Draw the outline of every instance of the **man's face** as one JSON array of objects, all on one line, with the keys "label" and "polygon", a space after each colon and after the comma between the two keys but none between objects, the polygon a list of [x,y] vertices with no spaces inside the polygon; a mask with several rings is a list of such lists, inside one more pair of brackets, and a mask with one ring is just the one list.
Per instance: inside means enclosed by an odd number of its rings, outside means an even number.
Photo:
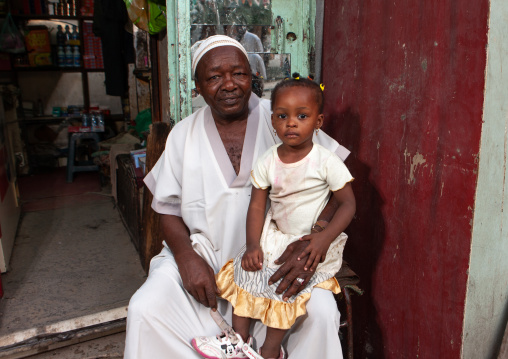
[{"label": "man's face", "polygon": [[251,93],[251,72],[248,60],[244,54],[238,49],[232,46],[222,46],[211,50],[202,57],[197,66],[196,71],[196,87],[198,91],[203,97],[205,101],[211,108],[214,119],[231,121],[241,119],[248,114],[248,103]]}]

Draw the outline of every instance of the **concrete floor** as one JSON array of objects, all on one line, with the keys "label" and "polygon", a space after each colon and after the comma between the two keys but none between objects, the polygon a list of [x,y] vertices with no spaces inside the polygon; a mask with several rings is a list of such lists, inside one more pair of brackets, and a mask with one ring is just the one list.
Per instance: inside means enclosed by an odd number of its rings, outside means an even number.
[{"label": "concrete floor", "polygon": [[27,357],[29,359],[52,359],[56,358],[75,359],[93,359],[100,358],[119,359],[123,358],[125,339],[125,332],[118,333],[66,347]]},{"label": "concrete floor", "polygon": [[[78,328],[80,324],[74,318],[84,318],[93,323],[97,312],[106,319],[113,312],[116,317],[125,315],[125,308],[131,296],[146,279],[138,256],[111,197],[104,193],[96,193],[95,201],[90,201],[90,193],[72,193],[71,201],[58,198],[58,208],[39,210],[23,213],[16,238],[8,272],[2,274],[4,296],[0,301],[0,349],[18,340],[15,334],[46,333],[53,323],[72,323],[72,329]],[[106,337],[37,355],[41,358],[53,357],[66,358],[114,358],[123,356],[123,335],[120,333]],[[49,202],[47,195],[43,201]]]}]

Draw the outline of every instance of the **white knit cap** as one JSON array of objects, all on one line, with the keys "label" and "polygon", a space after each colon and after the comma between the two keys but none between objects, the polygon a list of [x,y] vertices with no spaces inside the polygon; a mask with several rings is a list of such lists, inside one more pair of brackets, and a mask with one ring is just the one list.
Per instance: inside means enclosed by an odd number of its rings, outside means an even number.
[{"label": "white knit cap", "polygon": [[230,37],[223,35],[215,35],[211,36],[204,40],[196,42],[191,48],[192,58],[192,75],[194,78],[197,66],[202,57],[209,51],[215,48],[223,46],[232,46],[237,48],[241,50],[248,60],[247,52],[245,49],[238,41]]}]

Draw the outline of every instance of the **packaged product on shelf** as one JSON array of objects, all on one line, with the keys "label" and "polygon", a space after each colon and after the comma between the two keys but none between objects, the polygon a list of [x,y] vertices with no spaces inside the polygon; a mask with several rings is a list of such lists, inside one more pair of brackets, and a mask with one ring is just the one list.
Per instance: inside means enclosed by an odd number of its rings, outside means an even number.
[{"label": "packaged product on shelf", "polygon": [[86,16],[93,16],[94,14],[94,1],[92,0],[82,0],[81,3],[81,10],[80,8],[81,15]]},{"label": "packaged product on shelf", "polygon": [[52,65],[51,53],[51,49],[48,29],[43,26],[30,26],[26,28],[28,29],[27,33],[25,36],[25,43],[28,55],[29,63],[31,67],[40,66],[48,66]]}]

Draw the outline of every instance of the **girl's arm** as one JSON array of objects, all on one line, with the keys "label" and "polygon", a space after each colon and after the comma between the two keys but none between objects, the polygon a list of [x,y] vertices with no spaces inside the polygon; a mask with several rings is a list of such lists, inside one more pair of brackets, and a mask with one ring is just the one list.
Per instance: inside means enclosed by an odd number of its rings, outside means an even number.
[{"label": "girl's arm", "polygon": [[303,252],[299,255],[298,259],[304,258],[305,256],[310,255],[305,265],[305,270],[314,271],[319,263],[325,259],[327,250],[334,239],[338,237],[347,227],[350,223],[356,211],[356,203],[353,191],[350,183],[347,183],[343,188],[332,193],[338,204],[337,209],[332,219],[325,229],[318,233],[313,233],[309,235],[302,237],[301,240],[310,240],[311,242]]},{"label": "girl's arm", "polygon": [[254,271],[262,268],[263,256],[260,245],[260,240],[264,224],[266,207],[268,194],[268,189],[259,189],[253,186],[252,189],[250,202],[247,215],[246,234],[246,251],[242,259],[242,267],[246,270]]},{"label": "girl's arm", "polygon": [[332,192],[328,202],[316,220],[316,224],[312,227],[312,231],[317,233],[322,231],[329,223],[332,219],[339,206],[339,204]]}]

